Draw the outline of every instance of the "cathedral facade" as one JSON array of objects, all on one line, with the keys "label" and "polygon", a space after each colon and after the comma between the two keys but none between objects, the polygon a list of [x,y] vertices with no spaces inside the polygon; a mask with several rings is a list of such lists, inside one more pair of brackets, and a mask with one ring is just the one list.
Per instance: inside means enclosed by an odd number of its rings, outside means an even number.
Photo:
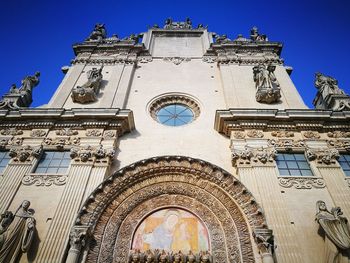
[{"label": "cathedral facade", "polygon": [[163,27],[155,25],[142,34],[121,38],[116,35],[108,36],[105,25],[97,24],[86,40],[73,45],[75,56],[70,66],[61,68],[65,76],[48,104],[30,109],[33,88],[40,90],[40,73],[25,77],[18,88],[14,84],[0,101],[0,262],[79,263],[101,262],[110,263],[152,262],[240,263],[350,262],[350,234],[347,219],[350,215],[350,97],[340,88],[336,79],[320,73],[315,74],[315,109],[310,109],[305,105],[291,79],[292,68],[285,65],[281,57],[282,43],[269,40],[254,27],[246,38],[242,34],[232,40],[225,35],[217,35],[202,25],[194,26],[189,18],[180,23],[167,19]]}]

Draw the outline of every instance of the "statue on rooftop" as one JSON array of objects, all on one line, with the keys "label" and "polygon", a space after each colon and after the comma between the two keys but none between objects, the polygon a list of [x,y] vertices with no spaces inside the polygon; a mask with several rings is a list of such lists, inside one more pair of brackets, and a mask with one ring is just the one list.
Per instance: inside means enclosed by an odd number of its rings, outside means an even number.
[{"label": "statue on rooftop", "polygon": [[31,203],[25,199],[20,206],[13,215],[12,212],[8,211],[1,215],[0,230],[0,262],[17,262],[19,258],[22,253],[26,253],[30,248],[33,239],[35,228],[35,220],[32,213],[29,208]]},{"label": "statue on rooftop", "polygon": [[96,101],[99,90],[102,80],[103,75],[102,74],[102,67],[98,69],[97,68],[93,68],[87,72],[87,76],[88,80],[86,83],[81,86],[74,87],[72,91],[72,95],[71,96],[73,100],[73,102],[82,103],[82,104]]},{"label": "statue on rooftop", "polygon": [[222,35],[215,35],[215,42],[219,44],[223,44],[231,42],[231,39],[228,38],[226,34]]},{"label": "statue on rooftop", "polygon": [[94,29],[87,39],[85,40],[88,41],[100,41],[106,38],[107,36],[107,32],[104,24],[97,23],[94,28]]},{"label": "statue on rooftop", "polygon": [[346,262],[350,262],[350,231],[348,226],[348,222],[347,218],[343,216],[342,210],[338,207],[333,207],[329,212],[324,201],[316,201],[316,216],[315,220],[319,223],[325,234],[325,247],[323,259],[323,262],[327,263]]},{"label": "statue on rooftop", "polygon": [[256,98],[257,102],[261,102],[270,104],[271,103],[277,102],[281,97],[280,90],[280,85],[275,76],[274,73],[276,67],[272,65],[265,66],[264,64],[260,64],[257,66],[253,67],[254,80],[256,85]]},{"label": "statue on rooftop", "polygon": [[252,41],[259,42],[263,42],[268,41],[268,40],[267,36],[263,34],[259,34],[258,29],[258,28],[254,26],[251,30],[251,32],[250,37]]}]

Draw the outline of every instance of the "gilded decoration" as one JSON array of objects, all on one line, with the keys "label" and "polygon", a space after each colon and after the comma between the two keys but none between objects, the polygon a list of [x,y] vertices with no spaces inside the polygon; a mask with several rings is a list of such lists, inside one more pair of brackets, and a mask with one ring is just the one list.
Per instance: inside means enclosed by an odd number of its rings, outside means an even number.
[{"label": "gilded decoration", "polygon": [[289,188],[293,187],[297,189],[304,189],[321,188],[325,188],[325,183],[323,178],[305,177],[292,177],[288,176],[290,177],[279,177],[279,185],[285,188]]},{"label": "gilded decoration", "polygon": [[94,246],[85,248],[87,252],[87,262],[127,262],[133,233],[143,218],[160,207],[181,207],[197,215],[208,228],[209,233],[211,233],[211,252],[215,257],[217,262],[254,262],[254,257],[252,249],[250,229],[266,228],[266,223],[261,209],[251,194],[236,178],[219,168],[203,161],[186,157],[164,156],[138,162],[120,170],[104,181],[88,198],[79,214],[75,226],[89,226],[94,240]]},{"label": "gilded decoration", "polygon": [[22,184],[25,185],[30,186],[28,185],[43,186],[49,186],[54,185],[58,186],[65,185],[68,177],[67,175],[62,175],[54,174],[50,175],[34,174],[31,174],[24,176],[22,180]]}]

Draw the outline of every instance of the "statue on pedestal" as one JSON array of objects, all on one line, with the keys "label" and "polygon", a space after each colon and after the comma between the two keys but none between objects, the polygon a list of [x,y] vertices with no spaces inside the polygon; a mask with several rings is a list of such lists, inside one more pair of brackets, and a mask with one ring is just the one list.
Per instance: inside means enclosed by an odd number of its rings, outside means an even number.
[{"label": "statue on pedestal", "polygon": [[26,253],[30,248],[33,239],[35,228],[35,220],[32,213],[29,211],[30,201],[25,200],[13,215],[12,212],[8,211],[1,215],[0,230],[0,263],[8,263],[17,262],[19,258],[22,253]]},{"label": "statue on pedestal", "polygon": [[328,263],[337,263],[350,262],[350,231],[347,223],[348,221],[346,217],[342,216],[343,213],[339,207],[333,207],[329,212],[324,201],[317,201],[316,206],[316,216],[315,220],[318,222],[325,233],[325,247],[323,259],[323,262]]},{"label": "statue on pedestal", "polygon": [[85,40],[88,41],[100,41],[106,38],[107,36],[107,32],[104,24],[97,23],[94,28],[94,29],[87,39]]},{"label": "statue on pedestal", "polygon": [[274,73],[276,67],[271,65],[266,66],[262,64],[258,64],[260,65],[253,67],[254,80],[256,84],[256,98],[257,102],[261,102],[268,103],[268,104],[276,102],[281,98],[280,89],[280,85],[275,76]]}]

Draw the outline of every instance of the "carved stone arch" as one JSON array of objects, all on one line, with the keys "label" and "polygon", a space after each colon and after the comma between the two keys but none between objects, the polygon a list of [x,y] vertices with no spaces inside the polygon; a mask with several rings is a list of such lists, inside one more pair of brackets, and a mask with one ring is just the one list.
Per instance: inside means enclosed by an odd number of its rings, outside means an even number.
[{"label": "carved stone arch", "polygon": [[262,210],[246,187],[236,178],[224,170],[210,163],[198,159],[176,156],[162,156],[139,161],[116,172],[104,181],[87,199],[77,217],[73,229],[85,229],[90,242],[85,242],[83,262],[111,262],[126,263],[131,244],[134,230],[146,214],[163,207],[180,206],[199,216],[208,228],[211,234],[212,253],[215,262],[255,262],[254,251],[253,234],[256,230],[267,229],[265,218]]}]

